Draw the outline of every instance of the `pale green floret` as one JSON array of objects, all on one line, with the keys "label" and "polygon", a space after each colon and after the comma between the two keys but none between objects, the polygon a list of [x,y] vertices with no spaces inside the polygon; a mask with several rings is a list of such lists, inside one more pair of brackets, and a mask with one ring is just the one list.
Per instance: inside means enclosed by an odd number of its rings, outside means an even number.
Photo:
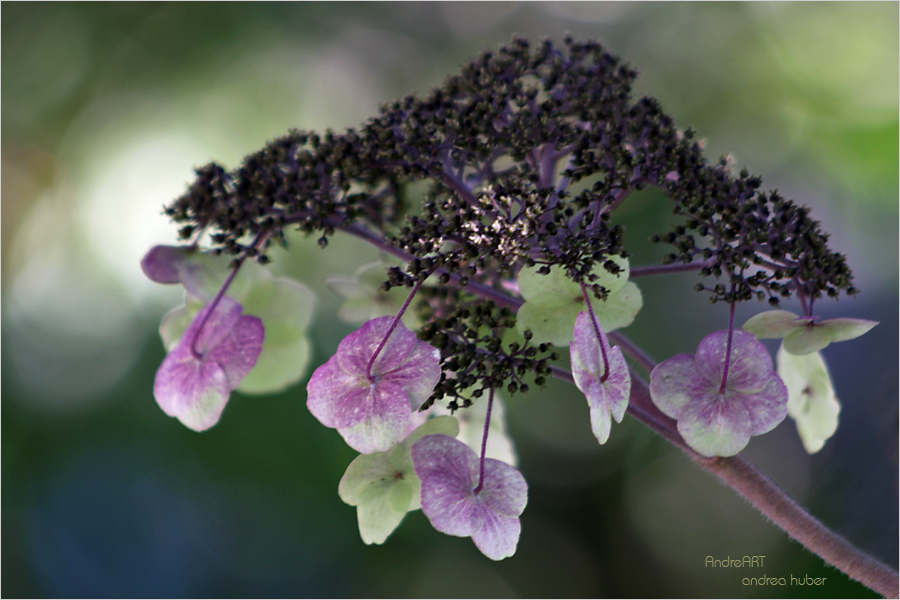
[{"label": "pale green floret", "polygon": [[827,366],[821,354],[817,352],[799,356],[787,352],[783,344],[779,349],[777,356],[777,371],[788,390],[788,415],[795,420],[800,438],[806,451],[811,454],[818,452],[835,432],[838,425],[841,406],[835,394]]},{"label": "pale green floret", "polygon": [[[388,291],[384,291],[381,286],[387,278],[387,269],[392,266],[399,266],[403,263],[386,260],[378,260],[361,265],[352,276],[334,276],[326,279],[326,283],[333,292],[344,299],[336,314],[342,321],[352,324],[362,323],[378,317],[396,315],[408,296],[409,290],[404,287],[395,287]],[[404,324],[409,328],[415,330],[421,326],[421,321],[413,311],[406,311],[402,317]]]},{"label": "pale green floret", "polygon": [[[586,309],[581,287],[566,276],[564,268],[555,265],[550,267],[550,273],[544,276],[538,272],[540,267],[523,267],[518,276],[519,291],[526,301],[519,309],[517,316],[517,329],[523,334],[526,329],[532,331],[534,343],[549,343],[559,346],[567,345],[573,338],[573,331],[578,314]],[[608,272],[601,262],[592,270],[598,279],[587,284],[601,286],[609,292],[606,300],[595,299],[589,291],[592,307],[604,330],[608,332],[630,325],[642,306],[642,296],[637,286],[628,280],[629,271],[628,260],[619,256],[614,256],[610,258],[621,267],[622,271],[615,275]]]},{"label": "pale green floret", "polygon": [[848,318],[838,318],[819,321],[812,317],[799,317],[793,313],[781,310],[761,312],[744,323],[743,329],[753,334],[758,338],[784,338],[783,346],[786,352],[796,355],[805,355],[822,350],[831,343],[849,340],[861,336],[878,324],[874,321]]},{"label": "pale green floret", "polygon": [[361,539],[367,544],[382,544],[401,522],[408,511],[421,509],[421,482],[414,472],[410,449],[413,443],[425,435],[438,434],[457,436],[459,428],[456,418],[449,416],[440,416],[428,420],[387,451],[360,455],[349,465],[339,484],[338,492],[342,500],[349,505],[356,506]]}]

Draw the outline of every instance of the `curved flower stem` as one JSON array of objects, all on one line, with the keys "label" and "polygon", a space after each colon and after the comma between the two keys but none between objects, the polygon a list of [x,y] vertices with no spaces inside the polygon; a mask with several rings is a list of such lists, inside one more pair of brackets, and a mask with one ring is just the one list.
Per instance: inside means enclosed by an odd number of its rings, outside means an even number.
[{"label": "curved flower stem", "polygon": [[[732,351],[734,326],[735,308],[735,302],[733,299],[730,306],[730,312],[728,332],[726,351],[723,373],[721,385],[719,390],[719,394],[723,394],[725,393]],[[734,292],[735,286],[732,286],[732,295]]]},{"label": "curved flower stem", "polygon": [[582,294],[588,309],[589,314],[591,318],[594,330],[597,337],[601,352],[603,361],[603,374],[600,379],[600,384],[605,383],[609,375],[609,364],[606,346],[604,342],[604,337],[601,333],[601,329],[593,309],[587,289],[586,285],[582,282],[581,287]]},{"label": "curved flower stem", "polygon": [[631,278],[636,277],[683,272],[698,271],[705,267],[710,267],[716,263],[716,259],[709,259],[704,261],[678,264],[662,265],[651,265],[632,267],[629,274]]},{"label": "curved flower stem", "polygon": [[[660,414],[661,419],[646,407],[652,405],[648,383],[632,372],[632,385],[628,411],[631,416],[654,430],[680,449],[697,465],[713,474],[745,499],[792,538],[847,575],[888,598],[897,598],[900,591],[897,572],[856,547],[815,518],[748,460],[742,456],[709,458],[701,456],[689,448],[674,426],[674,422]],[[552,367],[554,376],[567,381],[573,381],[571,373],[559,367]]]},{"label": "curved flower stem", "polygon": [[374,381],[371,371],[374,364],[377,358],[389,339],[412,300],[426,279],[431,275],[430,271],[425,277],[417,281],[398,313],[393,320],[388,330],[370,359],[367,365],[366,374],[367,378],[370,382]]},{"label": "curved flower stem", "polygon": [[269,231],[261,231],[256,237],[248,248],[236,260],[236,264],[215,296],[209,304],[209,308],[196,332],[194,339],[191,344],[191,353],[195,359],[199,360],[203,358],[203,354],[197,351],[195,347],[196,342],[210,317],[232,283],[246,258],[248,257],[251,249],[256,249],[262,246],[269,234]]},{"label": "curved flower stem", "polygon": [[480,464],[479,481],[477,487],[473,490],[473,494],[477,494],[483,489],[485,460],[486,456],[486,447],[489,431],[490,421],[494,396],[494,388],[490,387],[489,391],[488,402],[486,410],[485,421],[481,449]]}]

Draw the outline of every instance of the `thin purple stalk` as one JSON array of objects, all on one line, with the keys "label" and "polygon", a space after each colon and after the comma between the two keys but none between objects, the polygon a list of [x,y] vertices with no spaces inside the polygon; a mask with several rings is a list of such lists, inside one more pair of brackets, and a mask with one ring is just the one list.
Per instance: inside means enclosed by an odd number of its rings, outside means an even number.
[{"label": "thin purple stalk", "polygon": [[392,322],[387,332],[381,341],[379,345],[367,364],[367,368],[366,372],[367,378],[370,382],[375,382],[371,372],[373,366],[378,356],[383,349],[394,330],[416,294],[425,280],[430,275],[430,271],[425,277],[417,281],[398,313]]},{"label": "thin purple stalk", "polygon": [[705,267],[710,267],[715,264],[716,259],[709,259],[704,261],[696,262],[665,265],[652,265],[632,267],[629,274],[630,277],[637,277],[664,274],[695,271],[699,270]]},{"label": "thin purple stalk", "polygon": [[484,430],[481,448],[480,465],[479,482],[477,486],[473,491],[474,494],[478,494],[483,488],[486,453],[486,446],[489,433],[489,429],[494,395],[493,385],[489,390],[488,403],[486,411]]},{"label": "thin purple stalk", "polygon": [[600,379],[600,383],[604,383],[607,379],[610,371],[606,347],[604,343],[604,337],[601,333],[601,329],[595,314],[588,294],[586,285],[582,282],[581,286],[582,294],[588,309],[601,351],[603,362],[604,372]]},{"label": "thin purple stalk", "polygon": [[[210,317],[230,286],[245,260],[249,255],[249,248],[237,259],[237,263],[228,276],[222,286],[208,306],[208,310],[198,328],[190,348],[192,356],[199,361],[204,355],[196,350],[195,345],[202,331]],[[250,248],[258,248],[268,236],[269,232],[260,232],[251,244]]]},{"label": "thin purple stalk", "polygon": [[730,363],[732,348],[734,326],[735,310],[735,303],[733,300],[730,306],[730,313],[727,343],[723,374],[719,394],[724,394],[726,389],[727,379]]}]

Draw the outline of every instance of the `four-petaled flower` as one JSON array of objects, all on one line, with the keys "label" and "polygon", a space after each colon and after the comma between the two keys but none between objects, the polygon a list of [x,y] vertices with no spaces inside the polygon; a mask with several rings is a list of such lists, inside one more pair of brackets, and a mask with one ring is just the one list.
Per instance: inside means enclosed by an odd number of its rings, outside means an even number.
[{"label": "four-petaled flower", "polygon": [[491,560],[500,560],[514,555],[521,530],[519,517],[527,504],[527,485],[519,470],[507,464],[493,459],[483,459],[483,480],[478,455],[464,443],[449,436],[437,434],[425,436],[412,445],[412,458],[416,473],[422,482],[421,507],[434,528],[445,534],[462,537],[471,537],[480,551]]},{"label": "four-petaled flower", "polygon": [[[573,339],[573,330],[578,314],[587,309],[581,285],[571,280],[562,266],[552,265],[546,275],[540,274],[540,267],[525,267],[519,272],[517,281],[519,290],[525,301],[517,312],[517,328],[521,334],[530,329],[535,343],[550,343],[556,345],[565,345]],[[618,256],[606,257],[618,266],[620,271],[614,275],[605,268],[604,263],[598,264],[591,273],[597,278],[585,283],[590,286],[599,285],[609,293],[604,301],[590,295],[590,303],[595,314],[605,331],[612,331],[630,325],[642,306],[642,296],[637,286],[628,280],[629,272],[628,259]]]},{"label": "four-petaled flower", "polygon": [[574,331],[574,339],[570,344],[570,351],[573,377],[576,385],[587,398],[590,409],[591,428],[599,443],[603,444],[608,440],[611,428],[611,417],[621,423],[628,405],[630,395],[631,379],[627,364],[620,348],[610,348],[606,335],[599,323],[596,329],[589,313],[584,311],[578,315]]},{"label": "four-petaled flower", "polygon": [[783,345],[786,352],[797,355],[806,355],[823,349],[831,343],[849,340],[861,336],[878,324],[874,321],[850,318],[840,318],[820,320],[816,317],[800,317],[788,311],[774,310],[757,314],[744,324],[743,329],[752,333],[758,338],[784,338]]},{"label": "four-petaled flower", "polygon": [[166,357],[157,372],[154,387],[155,398],[164,412],[179,419],[184,425],[196,431],[203,431],[216,424],[232,391],[237,388],[256,363],[262,349],[265,333],[262,321],[255,317],[242,315],[242,305],[225,295],[217,304],[204,307],[193,320],[178,344]]},{"label": "four-petaled flower", "polygon": [[699,344],[696,355],[679,354],[661,363],[651,372],[650,391],[652,400],[663,413],[676,420],[678,430],[690,447],[703,456],[734,456],[746,446],[751,436],[767,433],[786,417],[788,393],[784,384],[774,371],[771,357],[764,345],[748,332],[734,330],[727,377],[723,386],[729,331],[723,330],[708,335]]},{"label": "four-petaled flower", "polygon": [[361,538],[367,544],[382,544],[403,519],[406,513],[420,508],[421,483],[414,470],[410,449],[413,443],[426,435],[435,434],[457,435],[459,429],[456,419],[449,415],[428,419],[403,439],[386,451],[360,455],[350,463],[339,484],[338,491],[343,502],[356,507]]},{"label": "four-petaled flower", "polygon": [[385,451],[402,438],[409,424],[411,411],[418,408],[431,394],[441,375],[439,351],[418,338],[399,321],[385,342],[386,337],[395,319],[391,317],[382,317],[369,321],[342,340],[335,355],[314,372],[307,386],[308,396],[307,405],[311,413],[327,427],[336,428],[348,445],[362,453]]}]

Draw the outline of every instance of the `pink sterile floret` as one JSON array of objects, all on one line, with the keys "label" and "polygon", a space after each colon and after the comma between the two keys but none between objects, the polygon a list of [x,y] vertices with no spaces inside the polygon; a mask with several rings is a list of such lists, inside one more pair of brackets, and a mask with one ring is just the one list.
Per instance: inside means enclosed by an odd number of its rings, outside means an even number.
[{"label": "pink sterile floret", "polygon": [[237,388],[256,363],[262,348],[265,332],[261,319],[241,314],[243,309],[237,301],[225,296],[216,305],[207,319],[211,305],[203,308],[194,319],[177,345],[164,360],[156,374],[153,394],[165,414],[176,417],[186,426],[196,431],[206,430],[217,422],[232,391]]},{"label": "pink sterile floret", "polygon": [[369,362],[380,346],[395,319],[389,316],[370,320],[340,343],[336,354],[314,372],[307,387],[308,395],[307,405],[311,413],[324,425],[336,429],[351,447],[362,453],[385,451],[402,438],[410,419],[411,410],[418,408],[430,395],[440,379],[440,355],[437,349],[420,340],[399,321],[369,369]]},{"label": "pink sterile floret", "polygon": [[652,400],[663,413],[677,421],[677,428],[689,446],[704,456],[733,456],[746,446],[751,436],[766,433],[779,424],[787,415],[787,389],[774,370],[772,360],[765,346],[750,333],[738,330],[733,331],[732,349],[725,389],[721,391],[727,347],[728,330],[713,332],[702,340],[694,356],[685,354],[677,355],[659,364],[651,373],[650,388]]},{"label": "pink sterile floret", "polygon": [[[622,421],[628,405],[631,386],[631,379],[627,364],[620,348],[611,348],[606,335],[598,321],[596,328],[589,312],[580,312],[577,318],[574,333],[574,339],[570,344],[570,351],[573,375],[576,385],[588,399],[592,431],[600,443],[604,444],[609,439],[612,417],[618,424]],[[605,372],[604,351],[606,355],[609,372],[603,381]]]},{"label": "pink sterile floret", "polygon": [[436,434],[426,436],[413,444],[411,450],[414,468],[422,483],[421,505],[424,513],[435,529],[445,534],[462,537],[471,537],[480,551],[491,560],[499,560],[514,555],[521,530],[519,517],[527,504],[527,484],[519,471],[510,465],[494,459],[485,459],[482,488],[476,492],[480,476],[479,456],[464,443],[447,435]]}]

